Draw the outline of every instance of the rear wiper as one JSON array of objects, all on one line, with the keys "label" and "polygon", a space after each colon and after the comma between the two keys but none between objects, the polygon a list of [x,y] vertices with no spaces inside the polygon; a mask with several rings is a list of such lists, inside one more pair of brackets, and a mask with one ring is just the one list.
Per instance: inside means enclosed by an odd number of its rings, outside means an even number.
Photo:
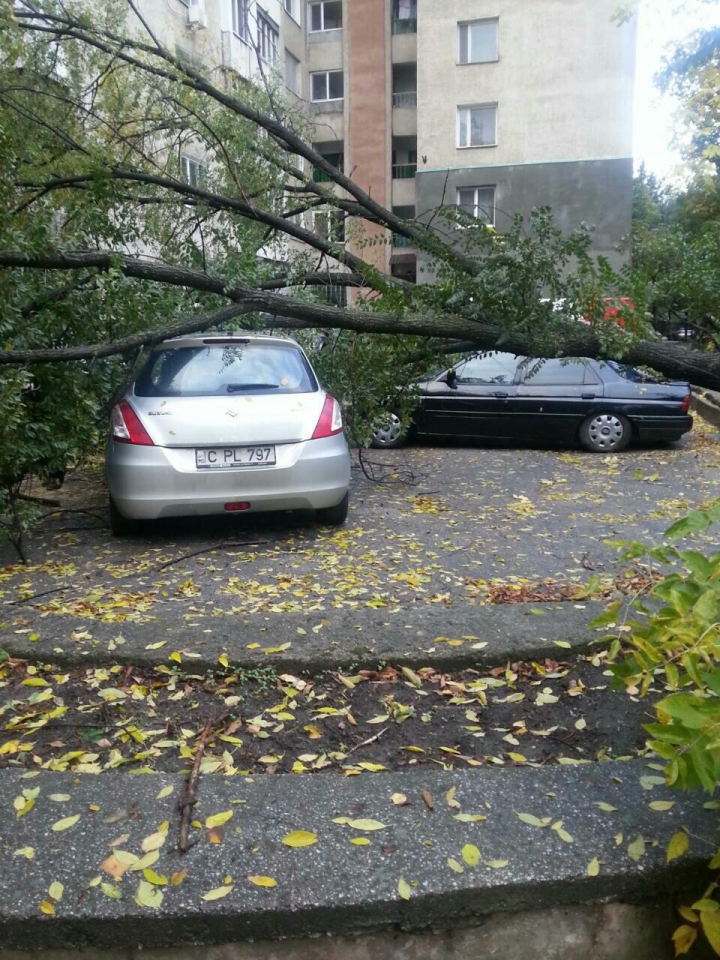
[{"label": "rear wiper", "polygon": [[231,384],[227,384],[226,388],[228,393],[258,389],[274,389],[279,387],[279,384],[269,383],[233,383]]}]

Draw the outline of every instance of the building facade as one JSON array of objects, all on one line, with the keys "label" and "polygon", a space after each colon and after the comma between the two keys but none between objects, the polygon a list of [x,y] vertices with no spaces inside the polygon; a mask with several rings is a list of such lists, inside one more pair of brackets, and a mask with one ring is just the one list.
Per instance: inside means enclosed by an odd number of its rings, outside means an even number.
[{"label": "building facade", "polygon": [[[406,218],[424,218],[441,205],[458,205],[502,231],[517,212],[527,217],[535,205],[550,205],[559,225],[568,231],[583,222],[595,226],[594,251],[617,265],[623,260],[617,248],[630,229],[632,206],[632,110],[635,61],[635,19],[621,26],[612,21],[617,0],[161,0],[144,0],[143,9],[157,30],[173,40],[178,51],[210,68],[256,80],[265,70],[279,70],[288,89],[314,118],[314,147],[349,175],[378,201]],[[366,239],[379,233],[386,242],[369,247],[376,262],[409,279],[424,279],[416,250],[366,224]]]}]

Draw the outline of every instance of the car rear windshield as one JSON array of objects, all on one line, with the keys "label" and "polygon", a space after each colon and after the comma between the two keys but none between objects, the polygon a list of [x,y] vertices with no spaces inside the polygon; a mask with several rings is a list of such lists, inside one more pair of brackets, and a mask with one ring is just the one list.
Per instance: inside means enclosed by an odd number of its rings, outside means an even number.
[{"label": "car rear windshield", "polygon": [[612,361],[608,361],[608,365],[617,373],[626,380],[636,383],[661,383],[666,382],[663,377],[655,373]]},{"label": "car rear windshield", "polygon": [[300,350],[292,346],[249,343],[233,344],[205,344],[194,346],[171,348],[161,348],[154,352],[135,384],[135,395],[145,397],[190,397],[264,394],[269,395],[307,393],[317,390],[317,383],[307,362]]}]

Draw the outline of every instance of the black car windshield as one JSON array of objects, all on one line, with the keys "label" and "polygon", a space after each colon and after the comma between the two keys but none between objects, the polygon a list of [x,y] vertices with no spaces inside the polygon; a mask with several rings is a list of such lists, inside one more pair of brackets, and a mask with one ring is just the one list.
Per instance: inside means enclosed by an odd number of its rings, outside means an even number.
[{"label": "black car windshield", "polygon": [[648,371],[644,371],[631,366],[612,361],[607,361],[607,363],[615,372],[628,381],[636,383],[661,383],[666,382],[662,376]]},{"label": "black car windshield", "polygon": [[294,347],[251,342],[238,344],[200,344],[196,346],[161,348],[153,353],[135,384],[135,395],[145,397],[186,397],[217,396],[237,394],[292,394],[314,392],[317,388],[317,383],[301,351]]}]

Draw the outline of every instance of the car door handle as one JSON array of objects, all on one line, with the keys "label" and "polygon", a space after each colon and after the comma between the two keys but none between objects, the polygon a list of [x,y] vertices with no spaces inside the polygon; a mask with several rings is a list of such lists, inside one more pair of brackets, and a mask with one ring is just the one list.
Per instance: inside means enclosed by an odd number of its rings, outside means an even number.
[{"label": "car door handle", "polygon": [[510,395],[506,392],[494,392],[493,391],[492,396],[499,398],[506,398]]},{"label": "car door handle", "polygon": [[581,399],[594,399],[596,395],[593,393],[582,393],[581,397],[583,398]]}]

